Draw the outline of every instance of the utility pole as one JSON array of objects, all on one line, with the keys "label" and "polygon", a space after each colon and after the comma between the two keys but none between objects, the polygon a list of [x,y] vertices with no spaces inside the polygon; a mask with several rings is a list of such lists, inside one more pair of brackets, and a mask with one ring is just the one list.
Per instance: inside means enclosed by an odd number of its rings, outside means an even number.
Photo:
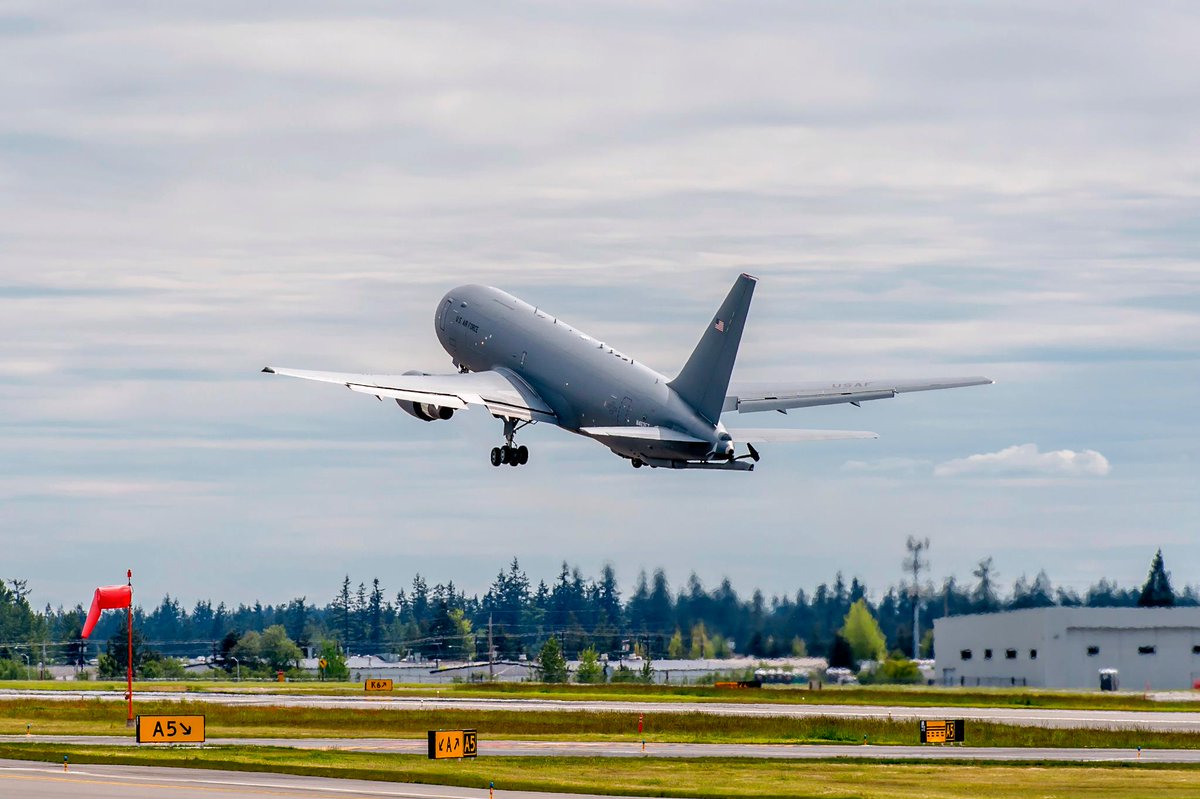
[{"label": "utility pole", "polygon": [[489,613],[488,624],[488,654],[489,676],[489,681],[494,681],[494,658],[493,635],[493,626],[492,613]]},{"label": "utility pole", "polygon": [[930,541],[927,537],[921,540],[910,535],[906,542],[907,554],[903,563],[903,568],[912,574],[912,585],[911,592],[913,608],[913,660],[917,660],[919,656],[920,641],[919,626],[920,592],[920,573],[929,568],[929,561],[923,558],[923,553],[929,549]]}]

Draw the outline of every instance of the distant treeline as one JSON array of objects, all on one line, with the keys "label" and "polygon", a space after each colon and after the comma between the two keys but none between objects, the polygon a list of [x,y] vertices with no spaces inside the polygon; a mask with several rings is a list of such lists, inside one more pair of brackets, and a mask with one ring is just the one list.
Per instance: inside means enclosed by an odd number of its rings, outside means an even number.
[{"label": "distant treeline", "polygon": [[[321,606],[302,597],[277,605],[229,606],[202,599],[189,610],[168,595],[154,609],[134,608],[134,623],[147,645],[166,655],[213,655],[228,637],[281,624],[291,639],[303,647],[334,640],[349,654],[418,653],[430,658],[486,657],[490,620],[493,645],[499,658],[535,655],[548,637],[556,635],[570,658],[589,645],[609,654],[632,649],[656,659],[679,655],[721,656],[731,652],[761,657],[795,654],[826,655],[852,603],[863,597],[878,621],[890,648],[912,652],[913,586],[892,585],[873,603],[866,585],[856,577],[847,582],[841,573],[811,591],[767,598],[759,589],[744,597],[726,580],[710,590],[693,573],[680,588],[672,587],[664,570],[640,574],[632,595],[622,599],[614,569],[606,565],[594,580],[564,563],[556,579],[534,585],[514,557],[483,595],[466,596],[452,581],[431,586],[418,574],[409,587],[390,594],[379,579],[356,584],[347,576],[331,600]],[[930,653],[932,621],[942,616],[1054,605],[1075,606],[1198,605],[1200,597],[1192,586],[1174,593],[1159,553],[1144,586],[1124,589],[1104,578],[1081,594],[1052,584],[1045,572],[1017,579],[1008,592],[1000,591],[990,557],[980,562],[966,585],[949,576],[940,586],[923,585],[920,592],[920,625],[923,649]],[[118,631],[121,613],[105,613],[87,645],[78,640],[86,608],[33,610],[28,601],[29,589],[24,580],[0,584],[0,659],[40,661],[44,645],[50,662],[69,663],[97,655],[96,647]]]}]

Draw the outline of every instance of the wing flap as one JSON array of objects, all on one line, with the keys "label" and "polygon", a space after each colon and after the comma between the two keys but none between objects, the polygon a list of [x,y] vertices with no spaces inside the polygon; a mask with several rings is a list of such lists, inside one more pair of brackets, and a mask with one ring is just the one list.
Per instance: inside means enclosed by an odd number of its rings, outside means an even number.
[{"label": "wing flap", "polygon": [[746,444],[771,443],[796,443],[817,441],[863,439],[878,439],[878,433],[866,431],[831,430],[781,429],[768,428],[770,429],[732,429],[728,430],[734,442]]},{"label": "wing flap", "polygon": [[[383,398],[387,398],[452,408],[456,410],[466,409],[470,403],[459,396],[451,394],[411,391],[350,383],[346,385],[353,391]],[[481,400],[474,404],[483,404]]]},{"label": "wing flap", "polygon": [[701,444],[710,443],[691,435],[665,427],[647,426],[616,426],[614,427],[589,427],[581,428],[580,432],[595,438],[646,440],[685,443],[697,443]]}]

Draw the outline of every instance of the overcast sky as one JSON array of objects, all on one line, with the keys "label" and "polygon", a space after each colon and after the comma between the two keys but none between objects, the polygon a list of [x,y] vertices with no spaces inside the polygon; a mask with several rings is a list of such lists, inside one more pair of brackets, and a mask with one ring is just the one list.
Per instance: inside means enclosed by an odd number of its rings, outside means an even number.
[{"label": "overcast sky", "polygon": [[[416,573],[479,592],[514,554],[534,577],[551,578],[564,558],[593,575],[609,560],[628,590],[639,569],[663,566],[677,588],[693,569],[707,584],[792,593],[843,571],[879,589],[898,580],[906,535],[929,535],[934,576],[967,579],[975,562],[992,555],[1004,584],[1045,567],[1053,582],[1081,589],[1101,577],[1140,583],[1158,546],[1177,584],[1200,582],[1200,17],[1194,3],[455,3],[82,3],[0,2],[0,577],[29,579],[35,602],[76,604],[132,567],[143,603],[162,597],[329,601],[344,574],[397,590]],[[521,470],[489,466],[501,425],[479,410],[427,425],[367,396],[258,374],[263,365],[376,372],[449,369],[431,328],[437,298],[462,282],[496,284],[669,374],[680,366],[739,271],[761,277],[734,378],[808,379],[987,374],[997,385],[792,413],[766,424],[878,430],[879,440],[767,446],[754,474],[636,471],[597,444],[542,425],[521,434],[533,457]]]}]

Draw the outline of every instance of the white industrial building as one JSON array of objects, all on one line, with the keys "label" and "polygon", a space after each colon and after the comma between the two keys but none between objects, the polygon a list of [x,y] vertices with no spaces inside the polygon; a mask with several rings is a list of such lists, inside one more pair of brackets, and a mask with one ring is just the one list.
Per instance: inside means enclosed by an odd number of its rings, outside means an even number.
[{"label": "white industrial building", "polygon": [[1101,670],[1117,669],[1121,689],[1127,690],[1192,688],[1200,678],[1200,608],[1114,608],[1046,607],[994,613],[945,617],[935,620],[934,635],[937,680],[944,685],[979,686],[1021,685],[1057,688],[1098,688]]}]

